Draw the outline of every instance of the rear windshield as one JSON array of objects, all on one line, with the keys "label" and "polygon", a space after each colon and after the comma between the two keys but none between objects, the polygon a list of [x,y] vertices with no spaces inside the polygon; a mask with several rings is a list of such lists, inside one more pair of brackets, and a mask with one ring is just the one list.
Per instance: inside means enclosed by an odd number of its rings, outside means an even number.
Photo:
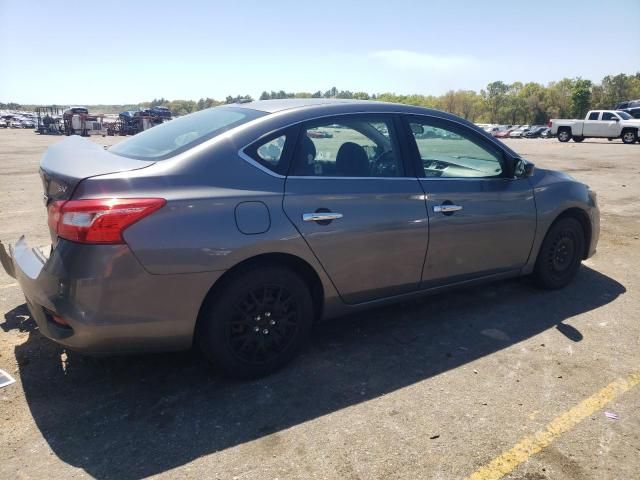
[{"label": "rear windshield", "polygon": [[233,107],[219,107],[204,110],[175,119],[149,129],[109,148],[109,152],[131,158],[147,160],[163,160],[171,157],[238,126],[265,115],[265,112],[249,109]]}]

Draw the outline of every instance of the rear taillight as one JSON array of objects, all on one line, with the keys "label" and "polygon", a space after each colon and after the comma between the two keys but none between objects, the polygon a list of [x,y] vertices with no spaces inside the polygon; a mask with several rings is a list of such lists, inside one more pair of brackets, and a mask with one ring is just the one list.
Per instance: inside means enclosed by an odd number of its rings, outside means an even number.
[{"label": "rear taillight", "polygon": [[109,199],[95,199],[60,201],[52,202],[48,207],[48,220],[50,228],[61,238],[81,243],[116,244],[125,243],[122,234],[126,228],[157,210],[166,204],[166,200],[159,198],[111,198]]}]

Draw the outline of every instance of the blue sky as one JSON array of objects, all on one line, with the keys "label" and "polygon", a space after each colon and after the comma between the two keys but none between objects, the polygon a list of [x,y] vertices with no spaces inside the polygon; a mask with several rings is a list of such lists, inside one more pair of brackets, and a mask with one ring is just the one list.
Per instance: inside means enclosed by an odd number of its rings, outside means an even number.
[{"label": "blue sky", "polygon": [[[481,89],[491,80],[544,82],[578,76],[598,81],[606,74],[633,73],[640,69],[640,38],[631,18],[640,18],[640,0],[593,1],[575,0],[569,4],[543,1],[426,1],[390,0],[304,2],[300,1],[174,1],[40,2],[0,0],[0,102],[75,104],[136,103],[158,97],[173,99],[223,98],[227,95],[250,94],[257,97],[262,90],[313,91],[335,87],[354,91],[441,94],[450,89]],[[631,28],[623,28],[625,17]]]}]

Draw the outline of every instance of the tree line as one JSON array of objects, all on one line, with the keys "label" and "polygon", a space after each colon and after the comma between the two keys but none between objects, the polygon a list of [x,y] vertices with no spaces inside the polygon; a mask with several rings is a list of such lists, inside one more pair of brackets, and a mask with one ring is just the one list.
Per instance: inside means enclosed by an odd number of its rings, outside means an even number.
[{"label": "tree line", "polygon": [[[339,90],[335,87],[325,91],[307,92],[263,91],[259,100],[297,98],[337,98],[384,101],[422,106],[450,112],[473,122],[482,122],[508,124],[544,124],[551,118],[584,117],[589,109],[613,109],[618,102],[633,99],[640,99],[640,71],[632,75],[622,74],[605,76],[599,84],[580,78],[567,78],[544,85],[536,82],[516,82],[509,84],[502,81],[494,81],[478,92],[473,90],[451,90],[440,96],[414,94],[410,95],[401,95],[393,93],[370,94],[360,91]],[[165,105],[178,115],[183,114],[226,103],[234,103],[254,100],[250,95],[241,95],[220,101],[209,98],[194,101],[155,99],[142,105]]]},{"label": "tree line", "polygon": [[[536,82],[515,82],[510,84],[502,81],[494,81],[478,92],[473,90],[451,90],[440,96],[411,94],[403,95],[392,93],[371,94],[360,91],[339,90],[335,87],[325,91],[307,92],[263,91],[258,99],[315,98],[337,98],[384,101],[428,107],[453,113],[473,122],[481,122],[507,124],[544,124],[551,118],[583,117],[589,109],[612,109],[620,101],[640,98],[640,71],[632,75],[623,74],[605,76],[598,84],[583,78],[567,78],[544,85]],[[183,115],[214,106],[254,100],[250,95],[238,95],[219,100],[207,97],[196,100],[169,100],[161,98],[131,106],[106,105],[88,106],[91,112],[115,113],[134,108],[146,108],[156,105],[166,106],[176,115]],[[17,109],[32,107],[12,103],[6,104],[0,103],[0,108]]]}]

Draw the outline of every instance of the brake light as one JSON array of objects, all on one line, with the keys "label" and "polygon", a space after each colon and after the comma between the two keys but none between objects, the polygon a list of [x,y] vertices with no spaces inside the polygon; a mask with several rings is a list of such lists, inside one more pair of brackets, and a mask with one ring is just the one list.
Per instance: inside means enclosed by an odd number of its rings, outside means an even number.
[{"label": "brake light", "polygon": [[53,202],[48,208],[48,220],[50,228],[60,237],[69,240],[82,243],[109,244],[116,244],[125,243],[122,235],[124,230],[136,222],[156,211],[166,204],[166,200],[159,198],[112,198],[108,199],[95,199],[60,201]]}]

